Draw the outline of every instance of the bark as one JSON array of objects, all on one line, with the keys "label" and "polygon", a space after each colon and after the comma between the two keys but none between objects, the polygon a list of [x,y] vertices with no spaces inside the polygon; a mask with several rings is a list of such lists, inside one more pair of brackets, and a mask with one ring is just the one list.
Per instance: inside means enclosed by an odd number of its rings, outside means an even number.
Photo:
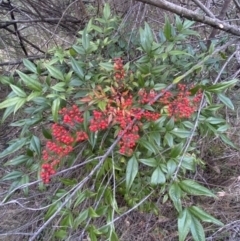
[{"label": "bark", "polygon": [[182,7],[173,3],[171,3],[165,0],[137,0],[137,1],[152,5],[171,12],[186,18],[193,21],[200,22],[221,30],[232,34],[238,36],[240,36],[240,29],[239,27],[235,25],[231,25],[217,18],[214,18],[199,14],[191,10]]}]

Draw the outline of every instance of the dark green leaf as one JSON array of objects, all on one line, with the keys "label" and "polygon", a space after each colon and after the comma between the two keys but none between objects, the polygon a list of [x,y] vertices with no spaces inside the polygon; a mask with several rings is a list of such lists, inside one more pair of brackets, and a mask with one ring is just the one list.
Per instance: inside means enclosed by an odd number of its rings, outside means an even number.
[{"label": "dark green leaf", "polygon": [[49,72],[52,77],[58,80],[60,80],[64,81],[64,77],[62,72],[58,69],[57,68],[50,65],[45,64],[45,65]]},{"label": "dark green leaf", "polygon": [[188,208],[191,214],[195,216],[197,218],[204,222],[207,222],[217,224],[215,225],[223,226],[223,223],[218,220],[209,214],[204,211],[201,208],[194,206]]},{"label": "dark green leaf", "polygon": [[172,27],[169,20],[167,16],[165,14],[165,19],[164,30],[164,34],[167,40],[170,41],[172,36],[171,32],[172,34]]},{"label": "dark green leaf", "polygon": [[108,71],[113,71],[114,69],[114,68],[113,64],[108,62],[106,63],[100,62],[102,63],[99,63],[100,66]]},{"label": "dark green leaf", "polygon": [[41,146],[40,139],[36,136],[32,136],[30,143],[30,149],[35,152],[36,152],[39,157],[41,154]]},{"label": "dark green leaf", "polygon": [[151,184],[155,185],[160,184],[164,184],[166,181],[166,179],[164,174],[161,169],[162,168],[157,167],[152,174],[151,179]]},{"label": "dark green leaf", "polygon": [[1,177],[1,181],[11,180],[16,179],[23,176],[23,173],[20,171],[14,171],[10,173],[9,173],[2,178]]},{"label": "dark green leaf", "polygon": [[179,183],[180,188],[189,194],[194,195],[203,195],[211,197],[217,197],[211,191],[198,183],[192,180],[184,180],[180,182]]},{"label": "dark green leaf", "polygon": [[45,138],[48,139],[52,139],[52,136],[49,130],[48,130],[43,127],[42,128],[42,132]]},{"label": "dark green leaf", "polygon": [[60,106],[60,99],[58,98],[54,100],[52,104],[52,111],[53,119],[56,123],[58,120],[58,114]]},{"label": "dark green leaf", "polygon": [[205,241],[205,235],[204,230],[201,224],[198,219],[193,216],[191,217],[192,221],[190,228],[194,241]]},{"label": "dark green leaf", "polygon": [[185,239],[190,230],[191,222],[192,222],[191,217],[191,216],[188,211],[189,210],[185,209],[181,212],[180,213],[178,219],[178,229],[179,237],[179,241],[185,241]]},{"label": "dark green leaf", "polygon": [[80,224],[87,219],[89,213],[89,209],[86,209],[86,210],[79,212],[81,213],[77,216],[78,217],[74,219],[74,223],[73,225],[74,229],[77,229]]},{"label": "dark green leaf", "polygon": [[135,156],[134,154],[128,162],[126,172],[126,186],[127,190],[129,190],[138,172],[138,162]]},{"label": "dark green leaf", "polygon": [[44,220],[47,220],[56,212],[59,207],[60,207],[61,203],[59,200],[58,202],[56,202],[50,206],[47,212],[48,213],[46,213],[44,218],[46,219]]},{"label": "dark green leaf", "polygon": [[103,18],[104,16],[105,20],[108,20],[110,16],[111,12],[110,13],[110,8],[109,4],[105,4],[104,6],[103,13]]},{"label": "dark green leaf", "polygon": [[178,145],[174,145],[171,149],[171,151],[170,156],[173,158],[177,158],[175,157],[179,156],[183,149],[183,143],[179,143]]},{"label": "dark green leaf", "polygon": [[170,147],[174,146],[173,145],[173,136],[168,132],[167,132],[164,137],[164,143],[168,143],[166,144]]},{"label": "dark green leaf", "polygon": [[82,44],[83,48],[87,51],[88,50],[90,45],[89,34],[87,33],[87,29],[86,27],[83,31],[82,36]]},{"label": "dark green leaf", "polygon": [[15,94],[20,97],[24,97],[23,98],[27,96],[25,92],[20,88],[18,86],[14,85],[11,84],[10,86]]},{"label": "dark green leaf", "polygon": [[206,87],[205,90],[209,91],[207,92],[219,93],[231,86],[238,82],[240,80],[236,79],[233,79],[233,80],[225,82],[223,82],[213,85],[209,87]]},{"label": "dark green leaf", "polygon": [[4,101],[0,103],[0,109],[6,108],[12,106],[16,105],[22,98],[20,97],[11,97],[13,98],[9,98]]},{"label": "dark green leaf", "polygon": [[179,188],[178,183],[174,182],[173,182],[170,187],[168,192],[169,192],[170,199],[173,201],[174,206],[179,213],[182,211],[182,206],[181,201],[182,191],[180,187]]},{"label": "dark green leaf", "polygon": [[38,74],[37,69],[37,68],[34,63],[33,63],[27,59],[23,59],[23,63],[27,69],[31,71],[36,74]]},{"label": "dark green leaf", "polygon": [[230,98],[229,98],[224,95],[219,93],[218,96],[219,100],[225,105],[231,109],[234,110],[234,106]]},{"label": "dark green leaf", "polygon": [[139,159],[139,161],[145,165],[152,167],[157,167],[158,165],[158,164],[156,160],[157,159],[151,158],[147,158],[149,159]]},{"label": "dark green leaf", "polygon": [[23,73],[18,70],[16,70],[16,71],[20,77],[29,89],[37,91],[42,91],[42,86],[39,81],[40,80],[37,80]]},{"label": "dark green leaf", "polygon": [[14,142],[2,152],[0,154],[0,158],[2,158],[12,153],[13,153],[18,150],[26,144],[27,140],[27,138],[21,138]]},{"label": "dark green leaf", "polygon": [[29,160],[29,156],[21,155],[17,157],[10,160],[3,165],[6,166],[10,166],[17,165],[27,162]]},{"label": "dark green leaf", "polygon": [[82,68],[78,62],[73,58],[71,56],[71,62],[72,68],[79,78],[82,79],[84,78],[84,73]]},{"label": "dark green leaf", "polygon": [[[192,131],[188,131],[183,129],[178,128],[174,128],[170,133],[180,138],[185,138],[183,139],[190,137],[192,135]],[[194,133],[194,137],[196,134],[197,133]]]}]

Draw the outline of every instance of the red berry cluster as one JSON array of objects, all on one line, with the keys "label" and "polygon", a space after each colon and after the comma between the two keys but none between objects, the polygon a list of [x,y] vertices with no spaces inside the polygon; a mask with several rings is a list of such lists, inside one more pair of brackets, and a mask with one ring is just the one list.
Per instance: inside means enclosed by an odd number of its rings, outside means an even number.
[{"label": "red berry cluster", "polygon": [[64,108],[58,112],[61,116],[62,114],[63,124],[54,123],[51,128],[52,132],[53,140],[46,143],[46,149],[42,153],[42,157],[44,161],[40,175],[44,183],[49,183],[50,179],[50,176],[56,173],[55,169],[60,162],[60,158],[61,159],[66,156],[73,151],[75,143],[89,139],[87,133],[83,131],[77,131],[75,125],[79,123],[83,122],[82,114],[76,105],[74,105],[70,108]]},{"label": "red berry cluster", "polygon": [[150,105],[154,104],[154,98],[157,96],[158,92],[157,94],[155,90],[150,90],[149,94],[145,89],[141,89],[138,93],[139,97],[138,103],[143,104],[150,104]]},{"label": "red berry cluster", "polygon": [[72,126],[74,126],[75,123],[82,123],[83,121],[82,113],[80,112],[79,108],[75,105],[73,105],[71,109],[63,108],[63,109],[59,111],[59,114],[63,115],[63,122]]},{"label": "red berry cluster", "polygon": [[114,75],[117,81],[122,80],[124,79],[125,75],[125,70],[123,68],[123,60],[120,58],[115,58],[114,61],[114,65],[115,75]]},{"label": "red berry cluster", "polygon": [[94,110],[93,113],[93,119],[90,120],[90,124],[89,129],[90,131],[95,132],[97,131],[106,129],[108,126],[108,117],[106,113],[106,111],[102,112]]},{"label": "red berry cluster", "polygon": [[191,98],[191,92],[188,90],[186,85],[182,84],[178,84],[177,88],[178,92],[175,96],[171,93],[167,91],[168,92],[165,92],[163,97],[161,97],[159,101],[165,105],[166,106],[167,106],[168,111],[168,115],[169,117],[173,117],[176,119],[190,118],[192,114],[196,111],[199,103],[202,97],[202,95],[201,91],[198,91],[197,95],[193,98]]},{"label": "red berry cluster", "polygon": [[[156,120],[160,117],[159,113],[148,111],[143,112],[141,108],[133,107],[133,99],[131,94],[123,94],[122,96],[114,101],[112,100],[113,96],[109,96],[110,101],[104,111],[99,111],[93,110],[93,119],[90,120],[89,130],[93,132],[100,131],[114,125],[118,125],[121,129],[118,134],[123,135],[119,143],[120,147],[120,153],[131,157],[134,148],[138,139],[140,138],[139,133],[140,129],[138,128],[143,125],[143,121],[152,121]],[[137,122],[133,124],[133,119],[136,118]]]}]

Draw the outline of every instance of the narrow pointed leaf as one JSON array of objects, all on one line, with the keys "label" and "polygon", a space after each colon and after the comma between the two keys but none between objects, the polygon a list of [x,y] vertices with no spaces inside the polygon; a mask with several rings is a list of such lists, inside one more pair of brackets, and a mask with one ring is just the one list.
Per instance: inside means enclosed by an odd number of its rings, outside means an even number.
[{"label": "narrow pointed leaf", "polygon": [[215,224],[221,226],[223,226],[223,223],[212,216],[201,209],[201,208],[194,206],[188,208],[191,214],[193,215],[200,220],[204,222],[214,223]]},{"label": "narrow pointed leaf", "polygon": [[190,228],[194,241],[205,241],[205,233],[203,227],[199,221],[198,219],[193,216],[191,217],[192,221]]},{"label": "narrow pointed leaf", "polygon": [[179,237],[179,241],[185,241],[185,239],[190,230],[190,226],[192,221],[191,219],[191,215],[189,213],[187,209],[185,209],[179,214],[178,221],[178,229]]},{"label": "narrow pointed leaf", "polygon": [[138,172],[138,162],[135,156],[134,154],[128,162],[126,172],[126,186],[127,190],[129,190]]},{"label": "narrow pointed leaf", "polygon": [[180,182],[179,183],[180,188],[189,194],[194,195],[203,195],[211,197],[217,197],[211,191],[198,183],[192,180],[184,180]]},{"label": "narrow pointed leaf", "polygon": [[34,79],[34,78],[27,75],[23,73],[18,70],[16,70],[16,71],[22,80],[26,85],[29,89],[37,91],[42,91],[42,86],[38,80]]}]

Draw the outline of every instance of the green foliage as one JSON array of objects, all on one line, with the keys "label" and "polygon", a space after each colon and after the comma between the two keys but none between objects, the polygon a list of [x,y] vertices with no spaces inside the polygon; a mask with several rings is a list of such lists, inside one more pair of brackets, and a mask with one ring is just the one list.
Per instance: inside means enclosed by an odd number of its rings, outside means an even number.
[{"label": "green foliage", "polygon": [[[224,134],[229,127],[219,111],[224,106],[234,109],[231,100],[221,92],[237,83],[237,79],[212,85],[209,80],[203,80],[199,73],[203,69],[208,72],[210,58],[214,60],[215,56],[203,50],[197,52],[191,45],[185,43],[189,36],[199,36],[196,32],[188,28],[195,23],[188,20],[183,21],[176,15],[176,26],[170,23],[169,19],[165,16],[165,25],[159,33],[159,42],[155,42],[151,28],[146,22],[139,32],[139,41],[132,42],[132,50],[128,52],[128,40],[117,34],[118,19],[111,14],[109,5],[105,5],[102,18],[91,19],[85,28],[78,33],[82,36],[69,50],[55,49],[52,59],[39,61],[35,63],[25,59],[22,63],[31,74],[17,70],[18,77],[1,77],[1,83],[10,86],[12,91],[0,105],[0,109],[5,109],[2,121],[19,111],[23,117],[10,125],[21,127],[21,134],[16,140],[12,140],[7,148],[0,154],[0,158],[19,153],[6,162],[4,166],[20,167],[25,169],[12,171],[4,176],[0,181],[14,181],[7,196],[8,198],[14,189],[38,177],[43,160],[42,151],[47,143],[41,139],[53,140],[53,136],[49,127],[50,122],[63,123],[58,110],[75,103],[83,113],[83,123],[78,124],[88,135],[89,139],[82,144],[76,147],[71,155],[61,158],[60,169],[65,170],[79,164],[78,153],[84,157],[81,164],[82,175],[71,176],[67,179],[58,177],[52,178],[62,186],[50,200],[51,204],[45,214],[45,221],[54,218],[60,220],[59,228],[53,232],[56,240],[65,240],[69,233],[80,229],[88,233],[91,240],[118,240],[114,225],[116,213],[121,215],[131,206],[146,212],[160,212],[155,206],[155,200],[161,196],[164,203],[169,198],[178,215],[179,241],[184,241],[190,231],[195,241],[206,240],[201,222],[210,222],[218,225],[222,223],[196,206],[185,207],[182,201],[191,196],[199,196],[216,197],[210,190],[189,178],[188,172],[195,172],[197,165],[204,163],[197,158],[196,136],[218,135],[226,144],[236,147]],[[174,84],[180,82],[186,85],[195,84],[191,89],[192,97],[201,90],[208,105],[201,108],[189,118],[181,119],[170,117],[166,106],[145,104],[141,110],[160,114],[159,119],[145,121],[141,127],[140,135],[132,155],[125,155],[119,151],[118,144],[112,146],[120,131],[119,126],[113,124],[106,130],[93,132],[89,131],[89,123],[93,118],[93,111],[106,111],[110,94],[117,89],[115,100],[121,94],[134,93],[133,99],[136,108],[142,106],[137,102],[139,90],[144,89],[158,91],[164,90],[172,84],[172,93],[179,92]],[[123,79],[124,93],[115,76],[115,65],[113,58],[123,56],[124,60],[127,52],[131,61],[124,65],[124,71],[128,74]],[[125,199],[128,207],[118,207],[118,195]],[[214,104],[214,96],[219,99],[223,105]],[[102,218],[106,224],[101,226],[96,221]],[[26,196],[29,191],[25,185],[23,191]],[[114,117],[108,113],[109,123]],[[140,57],[131,60],[140,51]],[[74,131],[74,127],[69,124],[68,128]]]}]

